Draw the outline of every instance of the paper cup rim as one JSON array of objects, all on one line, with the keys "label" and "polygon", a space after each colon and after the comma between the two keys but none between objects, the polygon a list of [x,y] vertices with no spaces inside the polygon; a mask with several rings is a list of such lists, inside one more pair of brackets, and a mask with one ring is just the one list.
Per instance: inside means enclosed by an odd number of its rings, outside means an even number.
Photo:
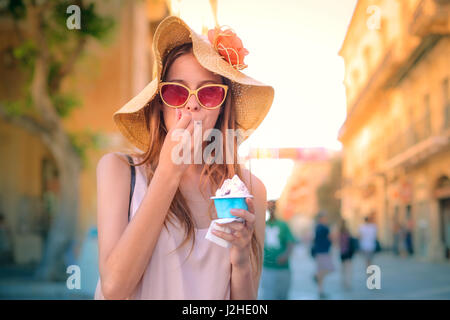
[{"label": "paper cup rim", "polygon": [[209,198],[214,200],[217,199],[224,199],[241,198],[253,198],[252,194],[247,196],[215,196]]}]

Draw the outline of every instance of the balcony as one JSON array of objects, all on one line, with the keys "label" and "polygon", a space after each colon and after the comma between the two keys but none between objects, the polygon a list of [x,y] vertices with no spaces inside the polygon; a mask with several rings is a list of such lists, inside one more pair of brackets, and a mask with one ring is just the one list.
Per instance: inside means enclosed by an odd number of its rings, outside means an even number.
[{"label": "balcony", "polygon": [[426,114],[423,118],[415,122],[406,130],[396,135],[388,144],[386,150],[387,156],[386,161],[383,166],[383,171],[389,170],[401,165],[405,167],[416,165],[432,155],[446,148],[450,143],[450,113],[450,106],[449,106],[443,110],[445,113],[447,118],[442,131],[437,134],[432,134],[430,116],[430,114]]},{"label": "balcony", "polygon": [[387,158],[391,159],[431,136],[431,126],[430,117],[428,113],[426,116],[412,124],[409,128],[402,132],[398,133],[392,141],[392,142],[388,144],[387,151]]}]

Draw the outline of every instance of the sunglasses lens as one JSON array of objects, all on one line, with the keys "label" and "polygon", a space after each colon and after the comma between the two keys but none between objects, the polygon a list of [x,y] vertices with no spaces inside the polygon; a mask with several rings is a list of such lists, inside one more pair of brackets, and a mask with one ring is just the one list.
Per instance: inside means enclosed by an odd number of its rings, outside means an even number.
[{"label": "sunglasses lens", "polygon": [[164,101],[168,104],[172,106],[180,106],[184,104],[188,98],[189,93],[187,89],[181,86],[173,84],[167,84],[162,86],[161,91],[161,95]]},{"label": "sunglasses lens", "polygon": [[216,107],[223,101],[225,93],[225,89],[219,86],[208,86],[199,90],[198,95],[199,100],[205,107],[210,108]]}]

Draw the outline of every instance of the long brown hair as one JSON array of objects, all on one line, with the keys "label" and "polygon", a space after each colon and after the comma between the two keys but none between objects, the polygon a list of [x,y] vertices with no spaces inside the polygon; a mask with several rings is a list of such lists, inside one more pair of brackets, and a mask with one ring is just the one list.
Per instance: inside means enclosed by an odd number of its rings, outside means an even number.
[{"label": "long brown hair", "polygon": [[[226,141],[230,137],[225,134],[227,129],[237,130],[236,115],[233,102],[232,84],[229,79],[222,77],[223,83],[229,86],[227,97],[216,122],[215,128],[221,130],[223,141],[223,159],[227,159],[227,147],[228,143],[233,143],[233,164],[219,164],[214,161],[211,163],[205,163],[200,176],[201,191],[204,197],[204,191],[209,181],[210,190],[216,190],[228,178],[232,178],[236,173],[242,181],[242,175],[240,165],[238,164],[237,147],[237,142],[234,136],[232,136],[233,142]],[[146,126],[149,133],[148,149],[143,153],[134,155],[144,160],[134,166],[145,164],[147,175],[147,180],[149,184],[157,167],[161,149],[168,130],[165,126],[162,110],[163,104],[158,94],[154,99],[145,106],[145,112]],[[164,223],[164,227],[174,219],[178,220],[184,228],[185,232],[185,238],[181,244],[177,249],[183,246],[192,238],[191,254],[195,240],[195,235],[194,224],[191,212],[181,192],[179,186],[170,205],[168,214]],[[167,55],[163,61],[163,66],[161,80],[165,81],[169,69],[175,60],[182,55],[192,52],[192,43],[186,43],[172,49]],[[256,232],[252,234],[251,247],[251,261],[253,270],[260,272],[262,265],[262,249],[256,238]],[[210,218],[213,219],[214,205],[211,199],[208,211]]]}]

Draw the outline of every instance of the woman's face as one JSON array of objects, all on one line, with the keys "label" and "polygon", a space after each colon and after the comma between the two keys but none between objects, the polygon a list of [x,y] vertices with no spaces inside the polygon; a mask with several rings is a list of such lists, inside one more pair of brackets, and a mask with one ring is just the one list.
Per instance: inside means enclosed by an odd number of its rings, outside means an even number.
[{"label": "woman's face", "polygon": [[[165,81],[168,82],[178,82],[187,86],[192,90],[194,90],[206,84],[222,84],[222,80],[221,76],[210,71],[202,67],[195,58],[192,52],[179,56],[172,64],[167,73]],[[184,107],[180,109],[184,112],[191,112],[193,122],[190,125],[197,121],[201,121],[202,125],[202,131],[213,128],[220,113],[221,109],[225,107],[225,101],[220,108],[209,110],[202,107],[198,102],[195,95],[191,95]],[[166,128],[169,130],[174,127],[177,121],[177,109],[169,107],[163,103],[163,115]]]}]

